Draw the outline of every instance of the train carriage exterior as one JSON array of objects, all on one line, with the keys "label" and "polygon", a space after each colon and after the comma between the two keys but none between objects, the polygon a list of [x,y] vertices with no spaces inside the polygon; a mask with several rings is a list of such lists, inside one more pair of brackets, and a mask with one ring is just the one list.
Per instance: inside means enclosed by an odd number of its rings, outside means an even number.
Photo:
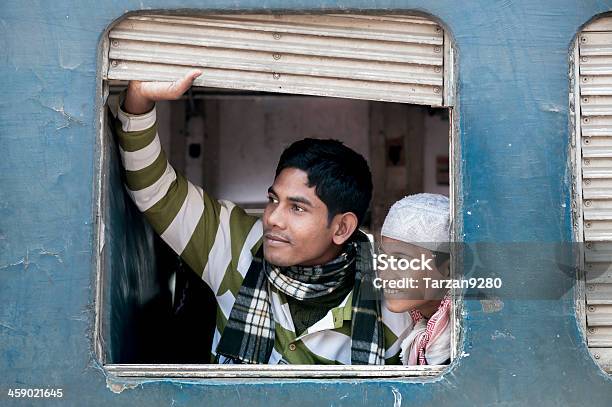
[{"label": "train carriage exterior", "polygon": [[[0,405],[36,404],[33,394],[15,398],[16,389],[61,389],[61,395],[40,392],[45,402],[74,405],[394,405],[579,405],[608,406],[612,404],[612,276],[608,272],[607,244],[612,241],[609,222],[612,205],[610,131],[612,68],[612,1],[416,1],[207,1],[18,2],[9,0],[0,5],[0,54],[4,93],[0,116]],[[129,301],[117,289],[135,284],[108,270],[146,267],[146,241],[124,240],[130,232],[146,234],[146,226],[116,208],[124,205],[118,172],[108,157],[115,153],[107,138],[108,79],[127,80],[109,59],[113,30],[133,16],[168,15],[183,18],[230,14],[268,16],[313,15],[408,16],[433,22],[444,30],[438,51],[448,64],[432,69],[441,85],[429,84],[421,77],[402,94],[389,92],[389,99],[441,107],[452,110],[451,189],[455,240],[489,249],[484,264],[473,272],[474,277],[495,275],[504,281],[497,297],[469,296],[457,289],[453,358],[449,367],[404,373],[399,370],[353,369],[252,370],[223,372],[212,365],[190,369],[188,365],[139,366],[120,363],[121,339],[107,333],[108,324],[129,324]],[[341,97],[384,100],[364,87],[363,93],[347,90]],[[575,249],[568,260],[559,262],[558,247]],[[309,93],[295,84],[289,93]],[[425,89],[416,101],[412,89]],[[589,281],[589,268],[600,271]]]}]

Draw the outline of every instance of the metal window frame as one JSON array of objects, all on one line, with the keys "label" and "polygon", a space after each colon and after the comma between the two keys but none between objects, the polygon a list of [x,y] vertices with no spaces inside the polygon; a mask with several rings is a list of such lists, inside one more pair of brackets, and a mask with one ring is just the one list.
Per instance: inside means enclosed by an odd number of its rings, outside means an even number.
[{"label": "metal window frame", "polygon": [[[607,13],[595,17],[579,29],[570,48],[569,69],[570,84],[569,95],[570,154],[570,166],[572,173],[572,212],[572,223],[574,240],[578,245],[578,256],[576,260],[576,286],[574,298],[577,322],[585,344],[594,363],[605,373],[612,374],[609,349],[592,346],[588,345],[588,333],[590,328],[587,319],[587,272],[586,251],[588,243],[585,238],[584,221],[583,177],[582,170],[583,160],[582,141],[582,101],[580,89],[580,39],[582,34],[592,32],[594,27],[604,28],[606,22],[602,22],[602,18],[611,18],[612,14]],[[589,30],[585,30],[588,26]]]},{"label": "metal window frame", "polygon": [[[572,160],[571,165],[574,176],[572,182],[572,222],[575,242],[580,243],[584,243],[582,196],[582,168],[581,164],[582,154],[581,144],[580,109],[579,68],[579,46],[577,41],[575,41],[572,49],[570,61],[570,93],[569,97],[570,109],[570,125],[572,130],[570,151]],[[577,276],[575,296],[575,303],[579,326],[582,330],[586,339],[586,311],[585,307],[586,303],[585,278],[585,262],[584,253],[581,249],[577,261]]]},{"label": "metal window frame", "polygon": [[[98,49],[98,75],[96,109],[98,109],[97,136],[97,149],[100,153],[95,164],[95,185],[94,192],[95,212],[94,255],[93,267],[95,271],[95,311],[93,345],[96,361],[110,379],[224,379],[256,379],[277,378],[310,379],[333,378],[350,379],[429,378],[439,376],[454,364],[459,356],[462,340],[461,324],[463,303],[460,289],[451,289],[451,295],[454,311],[451,315],[451,365],[410,366],[294,365],[227,365],[205,364],[115,364],[107,363],[105,348],[102,332],[102,313],[105,308],[103,301],[104,260],[102,256],[105,235],[104,224],[107,206],[107,195],[103,188],[103,180],[108,171],[108,157],[104,156],[106,117],[104,108],[109,94],[109,82],[104,74],[108,72],[110,41],[108,35],[113,26],[126,17],[145,13],[138,12],[126,14],[109,26],[103,34]],[[439,107],[449,109],[449,192],[451,204],[451,240],[456,242],[461,235],[457,221],[459,212],[457,197],[461,194],[459,175],[461,163],[459,137],[459,121],[456,112],[456,61],[453,41],[446,26],[438,22],[444,30],[444,77],[443,104]],[[455,275],[461,260],[459,254],[452,254],[451,276]],[[424,16],[434,20],[432,16],[419,13],[410,13],[410,15]]]}]

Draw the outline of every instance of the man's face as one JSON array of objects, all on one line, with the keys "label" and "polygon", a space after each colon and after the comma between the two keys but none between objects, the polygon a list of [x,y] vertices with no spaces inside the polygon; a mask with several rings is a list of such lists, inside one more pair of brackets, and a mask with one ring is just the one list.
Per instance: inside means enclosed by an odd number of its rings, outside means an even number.
[{"label": "man's face", "polygon": [[337,255],[338,247],[333,242],[333,230],[328,224],[328,212],[326,204],[318,198],[315,192],[315,187],[308,187],[308,177],[306,172],[295,168],[286,168],[279,173],[268,192],[268,203],[264,211],[263,220],[264,235],[263,240],[265,260],[278,266],[305,265],[303,266],[322,264],[331,260]]}]

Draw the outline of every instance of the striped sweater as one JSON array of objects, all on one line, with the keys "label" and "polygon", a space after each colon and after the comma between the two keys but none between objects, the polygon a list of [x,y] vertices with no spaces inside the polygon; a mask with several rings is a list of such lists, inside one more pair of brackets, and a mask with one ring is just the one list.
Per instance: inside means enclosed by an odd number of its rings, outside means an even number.
[{"label": "striped sweater", "polygon": [[[211,352],[211,361],[215,356],[215,351],[240,287],[254,255],[262,243],[262,224],[259,218],[249,215],[241,208],[228,201],[211,198],[201,187],[192,184],[169,164],[162,148],[157,132],[155,109],[143,115],[130,115],[119,109],[116,127],[128,193],[136,205],[163,240],[199,275],[216,295],[216,325]],[[287,300],[284,294],[273,289],[270,296],[275,320],[275,345],[269,363],[312,364],[351,364],[351,293],[336,307],[330,309],[324,317],[304,331],[300,336],[296,335]],[[383,306],[382,317],[384,326],[385,346],[385,364],[398,364],[401,341],[406,337],[412,328],[412,320],[407,313],[391,313]]]}]

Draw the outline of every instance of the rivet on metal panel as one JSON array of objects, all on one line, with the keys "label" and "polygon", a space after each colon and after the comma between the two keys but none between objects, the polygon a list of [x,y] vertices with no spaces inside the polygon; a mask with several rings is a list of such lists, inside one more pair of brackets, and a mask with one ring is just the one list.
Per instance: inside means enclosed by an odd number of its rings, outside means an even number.
[{"label": "rivet on metal panel", "polygon": [[585,224],[585,228],[591,228],[591,222],[586,222]]},{"label": "rivet on metal panel", "polygon": [[273,38],[277,40],[279,40],[281,38],[281,34],[279,33],[273,33]]},{"label": "rivet on metal panel", "polygon": [[585,185],[589,185],[591,184],[591,180],[589,179],[585,179],[587,180],[584,180]]},{"label": "rivet on metal panel", "polygon": [[111,64],[113,67],[117,67],[119,63],[118,62],[117,60],[113,60],[112,62],[111,60]]},{"label": "rivet on metal panel", "polygon": [[588,117],[584,117],[586,118],[583,118],[583,122],[585,123],[589,123],[590,119]]},{"label": "rivet on metal panel", "polygon": [[438,87],[434,87],[433,92],[437,94],[439,94],[441,91],[442,90]]},{"label": "rivet on metal panel", "polygon": [[589,200],[587,200],[586,202],[585,200],[585,205],[586,207],[590,207],[592,204],[593,203]]},{"label": "rivet on metal panel", "polygon": [[594,353],[594,358],[596,359],[600,359],[600,355],[598,353]]},{"label": "rivet on metal panel", "polygon": [[583,36],[584,37],[580,37],[582,38],[580,39],[582,43],[586,43],[587,42],[587,38]]},{"label": "rivet on metal panel", "polygon": [[584,82],[588,82],[588,77],[583,77],[582,80]]},{"label": "rivet on metal panel", "polygon": [[590,144],[590,139],[586,138],[584,141],[584,144]]},{"label": "rivet on metal panel", "polygon": [[442,49],[440,46],[436,46],[435,48],[434,46],[434,52],[436,53],[440,53]]},{"label": "rivet on metal panel", "polygon": [[112,44],[113,47],[118,47],[119,45],[119,41],[117,40],[113,40],[111,44]]},{"label": "rivet on metal panel", "polygon": [[586,57],[582,57],[581,60],[583,62],[587,62],[588,60],[588,58]]},{"label": "rivet on metal panel", "polygon": [[273,57],[276,61],[277,60],[281,59],[281,55],[277,53],[275,53],[274,55],[273,53]]},{"label": "rivet on metal panel", "polygon": [[592,334],[593,333],[595,333],[595,329],[594,328],[590,328],[589,327],[588,332]]},{"label": "rivet on metal panel", "polygon": [[437,65],[434,69],[435,74],[436,73],[440,73],[442,70],[442,68],[438,66]]},{"label": "rivet on metal panel", "polygon": [[[592,243],[587,243],[586,246],[586,248],[590,250],[591,248],[592,250]],[[590,263],[589,266],[591,266]]]},{"label": "rivet on metal panel", "polygon": [[586,166],[590,165],[590,161],[589,159],[585,159],[584,161],[584,165],[586,165]]},{"label": "rivet on metal panel", "polygon": [[273,77],[274,79],[278,79],[280,78],[280,74],[278,73],[273,73]]},{"label": "rivet on metal panel", "polygon": [[588,103],[589,101],[590,100],[586,97],[582,99],[583,104],[584,103]]},{"label": "rivet on metal panel", "polygon": [[593,306],[589,306],[588,309],[589,312],[595,312],[596,308]]},{"label": "rivet on metal panel", "polygon": [[440,32],[441,31],[441,27],[440,26],[436,26],[435,30],[436,32]]}]

